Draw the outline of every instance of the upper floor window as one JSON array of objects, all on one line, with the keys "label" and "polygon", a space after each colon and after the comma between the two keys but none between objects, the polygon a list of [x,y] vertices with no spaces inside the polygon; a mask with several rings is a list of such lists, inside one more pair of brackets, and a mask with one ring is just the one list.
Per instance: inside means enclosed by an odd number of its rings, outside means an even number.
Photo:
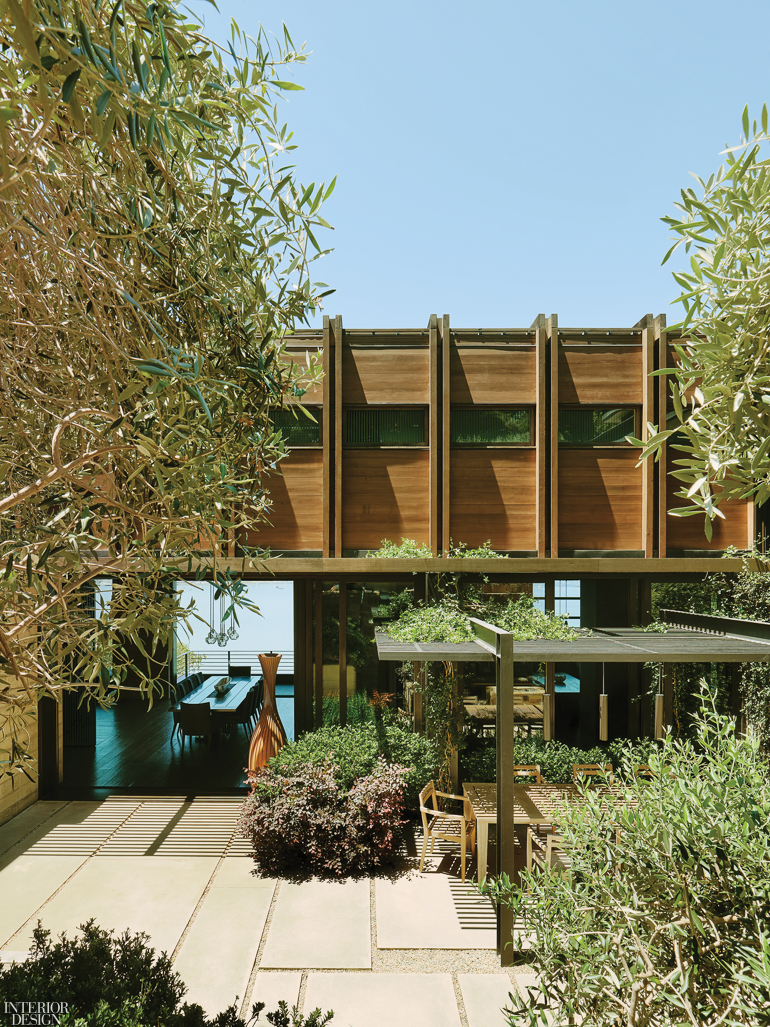
[{"label": "upper floor window", "polygon": [[451,410],[451,442],[452,446],[521,445],[531,444],[532,439],[531,412],[528,408],[457,408]]},{"label": "upper floor window", "polygon": [[347,410],[345,424],[345,443],[349,446],[375,447],[380,446],[420,446],[425,444],[425,410],[421,408],[367,408]]},{"label": "upper floor window", "polygon": [[301,410],[294,411],[291,407],[280,410],[276,410],[271,413],[271,420],[274,427],[280,431],[287,445],[291,446],[312,445],[320,445],[321,408],[304,408],[314,417],[315,421],[310,420]]},{"label": "upper floor window", "polygon": [[627,435],[637,435],[635,408],[600,408],[583,407],[581,408],[560,408],[558,414],[558,442],[563,445],[611,445],[624,443]]}]

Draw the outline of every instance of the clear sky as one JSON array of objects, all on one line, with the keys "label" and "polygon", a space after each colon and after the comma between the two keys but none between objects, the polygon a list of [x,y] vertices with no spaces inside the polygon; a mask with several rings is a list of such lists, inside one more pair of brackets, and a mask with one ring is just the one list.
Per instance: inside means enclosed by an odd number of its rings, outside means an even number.
[{"label": "clear sky", "polygon": [[338,186],[325,211],[335,252],[317,263],[318,276],[338,291],[326,300],[326,313],[342,315],[345,328],[423,328],[430,314],[450,314],[452,327],[528,327],[538,313],[558,313],[561,326],[626,326],[648,312],[676,319],[674,264],[659,265],[670,244],[662,221],[694,171],[705,177],[718,167],[724,145],[738,143],[744,104],[756,117],[769,99],[770,7],[766,0],[647,0],[643,4],[617,0],[551,0],[547,3],[439,0],[393,0],[379,4],[348,0],[218,0],[220,15],[205,0],[188,0],[214,38],[224,39],[231,16],[251,35],[262,26],[279,34],[284,20],[296,43],[305,42],[312,54],[292,75],[306,90],[287,94],[286,121],[294,131],[299,177],[306,183],[338,176]]}]

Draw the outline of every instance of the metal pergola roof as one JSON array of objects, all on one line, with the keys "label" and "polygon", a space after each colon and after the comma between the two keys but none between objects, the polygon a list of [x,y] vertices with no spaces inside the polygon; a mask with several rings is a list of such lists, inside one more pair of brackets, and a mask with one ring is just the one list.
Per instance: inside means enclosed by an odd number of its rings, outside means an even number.
[{"label": "metal pergola roof", "polygon": [[[720,662],[733,663],[770,661],[770,641],[733,635],[717,634],[688,628],[672,627],[665,633],[655,633],[633,628],[595,629],[571,640],[561,641],[546,639],[513,642],[513,659],[517,662],[653,663]],[[495,653],[478,640],[460,643],[411,643],[394,641],[383,633],[376,633],[378,655],[381,660],[425,662],[493,662]]]}]

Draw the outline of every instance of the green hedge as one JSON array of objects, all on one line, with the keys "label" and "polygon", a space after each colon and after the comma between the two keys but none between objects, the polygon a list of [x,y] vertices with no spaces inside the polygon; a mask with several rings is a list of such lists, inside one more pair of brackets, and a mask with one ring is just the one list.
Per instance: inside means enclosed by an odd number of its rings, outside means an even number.
[{"label": "green hedge", "polygon": [[[514,764],[540,764],[542,777],[549,783],[569,783],[572,779],[572,766],[576,763],[594,763],[605,764],[612,762],[614,769],[618,771],[627,766],[648,762],[649,753],[656,744],[652,739],[627,740],[621,739],[585,750],[571,747],[558,741],[544,742],[540,737],[529,740],[519,740],[514,743]],[[461,776],[464,781],[477,781],[492,782],[496,780],[496,751],[494,739],[470,739],[461,753]]]},{"label": "green hedge", "polygon": [[267,763],[270,771],[287,776],[299,773],[309,765],[318,765],[330,760],[336,765],[335,777],[342,788],[350,789],[356,780],[370,775],[375,771],[380,755],[388,761],[409,768],[406,778],[408,804],[415,805],[420,788],[436,774],[438,762],[437,749],[435,743],[395,724],[373,722],[342,727],[329,726],[302,735],[297,741],[289,743]]}]

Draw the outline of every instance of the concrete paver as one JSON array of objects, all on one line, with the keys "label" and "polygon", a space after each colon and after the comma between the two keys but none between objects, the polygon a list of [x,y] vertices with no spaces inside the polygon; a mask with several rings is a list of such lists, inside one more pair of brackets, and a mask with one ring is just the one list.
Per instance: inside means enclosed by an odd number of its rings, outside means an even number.
[{"label": "concrete paver", "polygon": [[10,944],[10,940],[49,898],[85,861],[85,856],[34,857],[21,855],[0,871],[0,946],[15,951],[28,951],[31,931],[18,943]]},{"label": "concrete paver", "polygon": [[439,949],[494,949],[496,945],[496,921],[491,901],[479,894],[470,882],[463,883],[444,874],[431,872],[421,874],[413,872],[394,878],[376,878],[375,885],[377,920],[377,944],[379,948],[410,949],[428,948]]},{"label": "concrete paver", "polygon": [[266,1014],[276,1011],[281,1000],[286,1001],[290,1009],[298,1003],[302,977],[302,973],[295,971],[260,971],[256,975],[254,987],[250,996],[248,1014],[254,1002],[261,1001],[265,1003],[265,1008],[261,1014],[258,1023],[267,1023]]},{"label": "concrete paver", "polygon": [[516,992],[516,988],[509,976],[505,974],[457,974],[468,1020],[468,1027],[508,1027],[508,1021],[502,1012],[503,1008],[510,1005],[509,995]]},{"label": "concrete paver", "polygon": [[369,880],[328,881],[312,880],[298,884],[282,881],[275,907],[260,966],[272,969],[363,969],[371,967],[370,890]]},{"label": "concrete paver", "polygon": [[304,1008],[305,1016],[316,1007],[334,1011],[333,1027],[435,1027],[460,1027],[460,1019],[451,975],[447,973],[432,974],[406,973],[359,974],[351,973],[326,974],[309,973]]},{"label": "concrete paver", "polygon": [[37,828],[66,806],[65,801],[38,801],[18,814],[9,821],[0,827],[0,855],[2,855]]},{"label": "concrete paver", "polygon": [[[40,919],[55,937],[65,931],[71,936],[82,922],[94,917],[98,926],[121,933],[126,930],[147,932],[156,951],[173,952],[218,862],[216,858],[176,859],[160,857],[105,857],[88,861],[79,871],[41,910]],[[21,950],[30,944],[32,929],[28,926],[10,940],[6,947]]]},{"label": "concrete paver", "polygon": [[200,1004],[210,1017],[226,1008],[237,997],[243,1000],[260,943],[275,887],[276,881],[253,877],[251,862],[238,857],[225,858],[219,868],[175,959],[174,966],[188,986],[186,1001]]}]

